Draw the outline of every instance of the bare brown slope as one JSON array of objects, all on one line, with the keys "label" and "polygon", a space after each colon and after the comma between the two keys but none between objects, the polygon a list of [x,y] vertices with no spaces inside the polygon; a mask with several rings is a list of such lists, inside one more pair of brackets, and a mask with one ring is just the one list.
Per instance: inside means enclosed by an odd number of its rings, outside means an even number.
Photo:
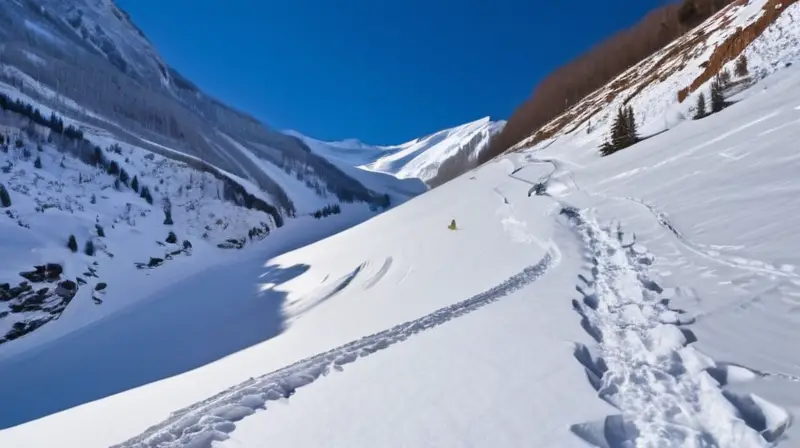
[{"label": "bare brown slope", "polygon": [[756,21],[744,28],[738,27],[736,32],[719,45],[709,59],[704,71],[687,87],[679,91],[678,99],[681,103],[694,91],[718,74],[725,64],[734,60],[780,16],[783,11],[799,0],[769,0],[764,6],[764,14]]},{"label": "bare brown slope", "polygon": [[618,33],[567,64],[555,70],[538,85],[530,98],[515,111],[502,131],[492,141],[489,148],[482,153],[482,162],[489,160],[535,132],[589,94],[602,87],[629,68],[645,59],[694,27],[733,1],[731,0],[686,0],[681,4],[666,5],[651,12],[631,28]]}]

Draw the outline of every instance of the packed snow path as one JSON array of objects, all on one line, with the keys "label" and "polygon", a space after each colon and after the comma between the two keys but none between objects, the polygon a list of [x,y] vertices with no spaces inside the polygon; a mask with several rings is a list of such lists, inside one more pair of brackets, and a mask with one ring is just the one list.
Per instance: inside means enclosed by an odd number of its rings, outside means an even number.
[{"label": "packed snow path", "polygon": [[[573,424],[571,431],[592,445],[603,448],[630,447],[762,447],[777,443],[793,420],[787,411],[753,394],[740,395],[724,389],[728,378],[736,375],[751,378],[770,375],[735,365],[719,363],[690,346],[698,338],[685,326],[694,322],[684,311],[669,309],[668,293],[646,274],[655,257],[633,239],[627,242],[619,224],[614,228],[603,228],[591,212],[573,207],[547,193],[555,175],[568,181],[567,187],[586,195],[592,195],[580,188],[558,160],[543,160],[528,156],[527,162],[552,165],[552,170],[533,181],[516,175],[522,168],[516,169],[508,176],[531,185],[528,195],[549,196],[561,207],[560,212],[577,231],[584,245],[590,266],[587,272],[579,274],[576,288],[583,301],[573,300],[572,306],[581,318],[580,325],[597,343],[596,349],[577,342],[573,356],[585,367],[587,379],[601,398],[620,410],[621,414],[609,416],[604,421]],[[611,198],[635,202],[644,207],[689,250],[721,263],[728,261],[686,239],[664,214],[651,205],[632,198]],[[738,263],[725,263],[767,275],[792,274]]]},{"label": "packed snow path", "polygon": [[206,400],[194,404],[173,414],[169,419],[149,429],[142,434],[114,447],[121,448],[211,447],[212,442],[226,440],[234,429],[236,422],[266,407],[266,402],[288,398],[300,388],[329,373],[331,369],[342,370],[342,366],[403,341],[408,337],[435,327],[471,312],[523,288],[542,276],[558,262],[558,252],[550,251],[539,262],[526,268],[495,287],[455,304],[438,310],[420,318],[363,338],[327,352],[319,354],[258,378],[247,381]]},{"label": "packed snow path", "polygon": [[598,356],[589,348],[580,344],[576,346],[575,356],[586,368],[587,376],[600,397],[619,409],[623,414],[608,417],[604,422],[575,424],[572,428],[573,432],[596,446],[605,447],[629,446],[646,447],[760,447],[777,440],[791,422],[788,413],[756,396],[739,396],[722,389],[716,378],[724,378],[725,366],[718,366],[714,361],[688,345],[696,341],[694,334],[681,325],[691,323],[692,319],[682,319],[681,312],[670,309],[662,288],[647,276],[646,270],[653,260],[645,248],[634,243],[624,245],[621,230],[604,229],[586,212],[565,208],[561,211],[574,223],[587,249],[592,268],[588,276],[581,275],[583,302],[574,301],[573,306],[580,315],[584,329],[598,342]]}]

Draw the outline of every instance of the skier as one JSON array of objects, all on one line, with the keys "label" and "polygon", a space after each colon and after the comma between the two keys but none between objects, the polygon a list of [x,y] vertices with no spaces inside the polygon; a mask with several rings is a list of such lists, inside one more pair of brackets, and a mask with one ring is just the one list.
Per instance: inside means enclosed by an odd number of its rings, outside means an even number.
[{"label": "skier", "polygon": [[448,227],[451,230],[456,230],[457,228],[455,219],[453,219]]}]

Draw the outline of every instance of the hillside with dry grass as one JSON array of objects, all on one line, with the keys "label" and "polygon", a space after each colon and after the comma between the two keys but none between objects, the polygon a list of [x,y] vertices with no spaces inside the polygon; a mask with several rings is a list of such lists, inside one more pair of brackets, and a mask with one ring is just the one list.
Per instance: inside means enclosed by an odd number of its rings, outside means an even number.
[{"label": "hillside with dry grass", "polygon": [[[494,138],[488,151],[483,153],[483,162],[523,142],[526,146],[546,140],[560,133],[572,132],[583,125],[591,130],[592,119],[613,104],[626,105],[646,90],[653,89],[664,90],[664,103],[682,102],[717,75],[725,65],[733,61],[797,0],[759,0],[687,0],[680,4],[667,5],[651,12],[632,28],[618,33],[549,75],[536,88],[531,97],[516,110],[501,133]],[[652,110],[637,109],[637,119],[645,119]],[[663,106],[644,106],[663,112]]]}]

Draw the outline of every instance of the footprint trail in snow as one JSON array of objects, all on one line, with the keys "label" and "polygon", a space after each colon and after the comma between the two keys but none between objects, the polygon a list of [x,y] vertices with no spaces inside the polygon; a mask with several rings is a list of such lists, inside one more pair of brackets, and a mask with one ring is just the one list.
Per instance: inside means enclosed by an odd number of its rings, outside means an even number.
[{"label": "footprint trail in snow", "polygon": [[773,446],[791,423],[791,417],[786,411],[754,394],[739,395],[724,389],[726,375],[740,374],[741,367],[719,364],[690,345],[698,339],[684,326],[693,323],[678,310],[670,310],[666,292],[646,274],[654,258],[641,246],[632,242],[625,245],[623,231],[603,228],[588,212],[565,206],[561,211],[576,229],[585,245],[590,263],[590,271],[580,275],[577,287],[583,298],[572,302],[581,319],[581,325],[596,341],[594,348],[577,343],[574,355],[586,370],[587,379],[601,398],[620,410],[620,414],[610,416],[601,421],[574,424],[571,431],[593,446],[604,448],[643,447],[723,447],[740,448]]}]

